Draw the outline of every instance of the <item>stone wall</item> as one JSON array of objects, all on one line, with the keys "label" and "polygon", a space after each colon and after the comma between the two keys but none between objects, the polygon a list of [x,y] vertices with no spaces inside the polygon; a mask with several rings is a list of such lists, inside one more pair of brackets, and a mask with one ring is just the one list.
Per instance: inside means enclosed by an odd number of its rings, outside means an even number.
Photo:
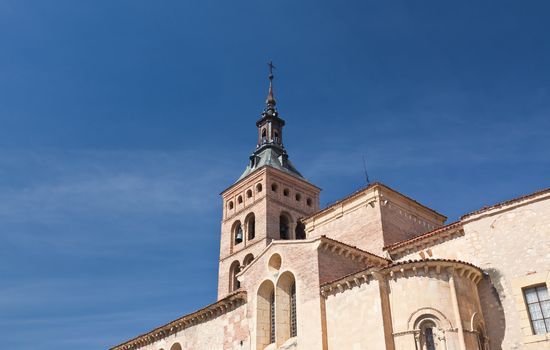
[{"label": "stone wall", "polygon": [[533,335],[522,294],[522,288],[543,283],[549,286],[550,266],[550,195],[546,193],[469,215],[462,219],[462,230],[441,241],[423,245],[418,243],[391,253],[397,258],[404,260],[426,256],[458,259],[472,263],[481,268],[487,273],[486,279],[479,284],[479,292],[491,349],[550,349],[550,340],[548,335],[537,336]]},{"label": "stone wall", "polygon": [[328,295],[326,299],[327,327],[328,349],[347,349],[351,350],[376,349],[386,349],[383,326],[382,309],[379,291],[378,281],[372,280],[367,283],[363,283],[358,287],[346,290],[344,292]]},{"label": "stone wall", "polygon": [[383,247],[392,243],[426,232],[442,225],[446,218],[432,210],[416,202],[381,184],[375,184],[362,191],[356,193],[336,203],[316,214],[305,219],[307,234],[308,238],[317,237],[323,235],[379,255],[384,254]]},{"label": "stone wall", "polygon": [[205,321],[199,322],[195,324],[150,344],[136,348],[142,350],[211,350],[215,349],[226,350],[246,350],[251,349],[248,324],[246,317],[246,302],[220,315],[208,317]]}]

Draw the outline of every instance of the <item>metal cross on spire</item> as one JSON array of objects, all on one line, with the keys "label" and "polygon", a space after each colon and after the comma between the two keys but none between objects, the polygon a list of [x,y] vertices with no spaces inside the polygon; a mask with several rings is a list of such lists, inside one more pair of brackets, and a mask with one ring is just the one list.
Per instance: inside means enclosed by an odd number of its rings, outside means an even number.
[{"label": "metal cross on spire", "polygon": [[273,87],[272,82],[274,77],[273,74],[273,69],[277,68],[273,65],[273,63],[271,59],[267,64],[269,68],[269,77],[268,75],[269,83],[269,88],[268,95],[266,101],[267,106],[271,106],[269,107],[273,109],[273,108],[276,104],[275,97],[274,99],[273,92]]},{"label": "metal cross on spire", "polygon": [[275,69],[276,68],[273,63],[271,59],[267,64],[269,68],[269,76],[268,76],[270,80],[272,80],[274,76],[273,75],[273,69]]}]

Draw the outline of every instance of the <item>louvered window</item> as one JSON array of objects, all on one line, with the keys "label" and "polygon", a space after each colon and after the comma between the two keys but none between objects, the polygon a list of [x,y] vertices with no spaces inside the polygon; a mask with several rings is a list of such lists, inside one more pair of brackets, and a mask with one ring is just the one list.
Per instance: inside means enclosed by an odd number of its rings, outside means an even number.
[{"label": "louvered window", "polygon": [[290,302],[290,336],[293,337],[297,336],[297,329],[296,308],[296,286],[294,282],[291,287]]}]

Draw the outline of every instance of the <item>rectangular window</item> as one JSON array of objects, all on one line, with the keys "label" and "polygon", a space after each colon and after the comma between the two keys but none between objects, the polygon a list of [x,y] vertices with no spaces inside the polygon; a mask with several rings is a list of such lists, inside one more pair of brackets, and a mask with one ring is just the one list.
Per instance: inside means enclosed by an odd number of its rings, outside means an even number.
[{"label": "rectangular window", "polygon": [[550,299],[546,285],[533,287],[524,289],[523,291],[532,327],[534,334],[541,334],[550,333]]}]

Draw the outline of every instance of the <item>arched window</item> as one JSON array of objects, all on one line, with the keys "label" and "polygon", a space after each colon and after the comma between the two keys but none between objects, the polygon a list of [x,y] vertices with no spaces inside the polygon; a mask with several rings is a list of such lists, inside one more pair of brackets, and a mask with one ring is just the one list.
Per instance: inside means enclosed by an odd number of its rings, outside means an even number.
[{"label": "arched window", "polygon": [[281,214],[279,219],[280,225],[280,239],[281,239],[285,240],[290,239],[290,221],[287,215],[283,214]]},{"label": "arched window", "polygon": [[278,143],[279,141],[279,135],[277,130],[275,130],[274,133],[274,141]]},{"label": "arched window", "polygon": [[230,281],[229,279],[229,291],[232,292],[240,288],[240,283],[237,278],[236,276],[240,271],[240,266],[239,261],[235,261],[231,264],[229,272]]},{"label": "arched window", "polygon": [[263,188],[261,183],[258,183],[256,186],[256,190],[258,193],[262,192]]},{"label": "arched window", "polygon": [[274,182],[271,186],[272,191],[275,192],[277,191],[278,187],[279,186],[275,183]]},{"label": "arched window", "polygon": [[282,273],[277,282],[276,293],[276,308],[277,330],[276,339],[277,337],[277,344],[282,344],[288,340],[288,339],[297,335],[296,298],[296,283],[293,273],[286,271]]},{"label": "arched window", "polygon": [[267,132],[265,128],[263,130],[262,128],[261,135],[261,139],[263,143],[265,143],[267,138]]},{"label": "arched window", "polygon": [[242,226],[239,220],[233,226],[233,230],[234,244],[240,244],[243,240],[244,238]]},{"label": "arched window", "polygon": [[234,205],[233,201],[229,201],[228,203],[228,207],[230,210],[233,209]]},{"label": "arched window", "polygon": [[182,350],[182,348],[180,344],[178,343],[174,343],[170,348],[170,350]]},{"label": "arched window", "polygon": [[242,196],[238,196],[237,200],[238,204],[242,204],[243,200]]},{"label": "arched window", "polygon": [[245,222],[247,228],[247,232],[248,240],[251,240],[255,238],[255,217],[254,213],[251,213],[246,217]]},{"label": "arched window", "polygon": [[312,205],[312,201],[311,198],[307,198],[306,202],[307,206],[311,206]]},{"label": "arched window", "polygon": [[298,221],[296,227],[295,231],[295,235],[296,239],[304,239],[306,238],[305,225],[300,221]]},{"label": "arched window", "polygon": [[435,342],[434,338],[433,329],[435,327],[425,327],[423,331],[424,339],[426,350],[435,350]]},{"label": "arched window", "polygon": [[251,198],[252,196],[252,190],[247,190],[246,194],[247,198]]},{"label": "arched window", "polygon": [[301,199],[301,194],[300,193],[296,193],[295,197],[296,201],[300,201]]},{"label": "arched window", "polygon": [[257,303],[256,308],[256,333],[257,337],[256,344],[256,349],[263,349],[275,341],[276,328],[274,315],[275,307],[274,284],[270,280],[266,280],[259,287],[256,300]]},{"label": "arched window", "polygon": [[283,195],[288,197],[290,193],[290,190],[287,188],[286,187],[283,191]]},{"label": "arched window", "polygon": [[436,325],[431,319],[426,319],[420,323],[419,329],[420,333],[419,336],[420,350],[434,350],[439,349],[437,340],[435,335],[436,329]]},{"label": "arched window", "polygon": [[253,254],[249,253],[251,254],[247,254],[243,260],[243,267],[249,265],[254,259],[254,258]]}]

